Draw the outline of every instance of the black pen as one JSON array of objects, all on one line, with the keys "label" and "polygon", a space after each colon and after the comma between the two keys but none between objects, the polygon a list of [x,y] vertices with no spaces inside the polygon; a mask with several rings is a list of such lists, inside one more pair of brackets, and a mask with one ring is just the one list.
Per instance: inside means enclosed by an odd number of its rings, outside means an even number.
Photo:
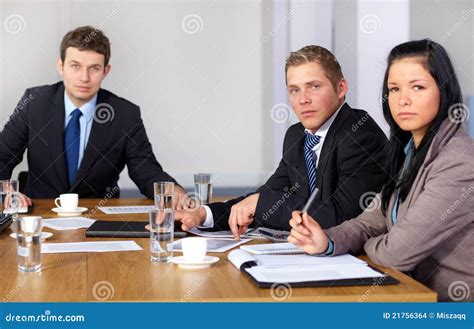
[{"label": "black pen", "polygon": [[312,202],[313,202],[319,191],[319,190],[317,187],[312,193],[304,206],[302,210],[302,213],[307,213],[308,210]]}]

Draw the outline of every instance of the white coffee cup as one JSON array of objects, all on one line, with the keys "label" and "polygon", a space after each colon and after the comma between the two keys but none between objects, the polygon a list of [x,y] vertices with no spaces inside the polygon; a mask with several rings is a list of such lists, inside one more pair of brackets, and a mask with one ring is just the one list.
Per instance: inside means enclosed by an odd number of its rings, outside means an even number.
[{"label": "white coffee cup", "polygon": [[207,249],[207,239],[203,237],[188,237],[181,240],[183,254],[186,260],[192,262],[197,262],[205,260]]},{"label": "white coffee cup", "polygon": [[78,194],[72,193],[68,193],[66,194],[61,194],[60,197],[56,198],[55,201],[56,206],[66,211],[76,210],[78,206]]}]

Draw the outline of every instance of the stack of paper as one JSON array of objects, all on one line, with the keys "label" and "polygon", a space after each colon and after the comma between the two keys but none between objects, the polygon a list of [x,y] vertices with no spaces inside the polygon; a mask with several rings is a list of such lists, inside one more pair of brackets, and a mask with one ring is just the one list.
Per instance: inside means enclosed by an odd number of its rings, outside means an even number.
[{"label": "stack of paper", "polygon": [[[206,238],[207,240],[207,251],[210,252],[225,252],[229,250],[247,242],[252,241],[249,239],[243,239],[239,240],[229,239],[222,239]],[[180,240],[173,242],[173,250],[178,251],[182,251],[182,247],[181,240]]]},{"label": "stack of paper", "polygon": [[[233,238],[233,234],[230,230],[224,231],[208,231],[202,230],[196,227],[189,229],[188,232],[194,235],[195,235],[208,238]],[[239,237],[244,238],[257,238],[261,237],[257,230],[258,229],[248,229],[245,234],[243,234]]]},{"label": "stack of paper", "polygon": [[82,242],[60,243],[45,243],[41,245],[41,253],[58,253],[81,252],[102,252],[125,251],[132,251],[143,250],[136,242],[132,241],[100,241],[96,242]]},{"label": "stack of paper", "polygon": [[99,209],[106,214],[124,214],[143,213],[147,213],[155,209],[155,206],[116,206],[112,207],[98,207],[98,210]]},{"label": "stack of paper", "polygon": [[307,255],[260,255],[252,254],[246,251],[241,249],[235,250],[229,253],[228,258],[231,263],[239,269],[247,271],[253,278],[259,282],[265,283],[280,282],[294,283],[350,279],[367,278],[374,278],[386,276],[384,274],[373,269],[364,261],[349,254],[331,257],[322,257]]},{"label": "stack of paper", "polygon": [[87,228],[91,226],[95,221],[95,220],[84,217],[69,217],[65,218],[59,218],[43,219],[43,226],[57,230],[70,230],[74,229]]}]

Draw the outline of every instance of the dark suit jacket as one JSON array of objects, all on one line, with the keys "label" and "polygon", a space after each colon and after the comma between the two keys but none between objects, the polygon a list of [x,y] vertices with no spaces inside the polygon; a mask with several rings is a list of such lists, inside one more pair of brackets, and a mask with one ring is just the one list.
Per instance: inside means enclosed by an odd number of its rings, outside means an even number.
[{"label": "dark suit jacket", "polygon": [[[65,120],[64,87],[63,82],[27,89],[10,119],[0,134],[0,179],[9,179],[14,168],[22,159],[26,149],[29,173],[24,193],[33,198],[53,198],[62,193],[77,193],[84,198],[101,198],[108,194],[112,197],[119,197],[117,184],[120,173],[127,164],[130,177],[145,196],[153,198],[153,181],[175,181],[162,168],[155,158],[142,121],[139,107],[124,99],[104,89],[100,89],[98,93],[96,112],[92,125],[88,141],[79,169],[76,183],[71,187],[68,180],[64,142]],[[101,116],[98,111],[103,111]]]},{"label": "dark suit jacket", "polygon": [[[367,192],[377,193],[381,188],[386,177],[384,169],[386,136],[367,112],[350,108],[347,104],[344,104],[329,129],[322,147],[317,168],[316,181],[316,187],[320,190],[318,196],[309,209],[308,213],[316,219],[323,228],[328,228],[339,224],[360,214],[367,203],[361,201],[362,195]],[[283,157],[277,169],[264,185],[257,190],[260,195],[254,218],[253,226],[261,226],[286,230],[290,230],[289,221],[292,211],[302,209],[310,193],[307,176],[307,169],[304,157],[304,147],[305,135],[304,128],[300,122],[289,127],[284,140],[283,151]],[[228,219],[232,205],[242,200],[242,197],[222,203],[214,203],[209,205],[213,214],[216,229],[228,229]]]}]

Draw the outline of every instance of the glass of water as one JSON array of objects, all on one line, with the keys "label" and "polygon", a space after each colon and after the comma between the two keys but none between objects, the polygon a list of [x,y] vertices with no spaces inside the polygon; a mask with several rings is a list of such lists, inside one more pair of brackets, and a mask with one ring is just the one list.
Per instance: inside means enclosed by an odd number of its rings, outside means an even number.
[{"label": "glass of water", "polygon": [[17,229],[17,223],[16,223],[18,215],[19,202],[18,195],[19,192],[18,187],[18,181],[14,180],[0,180],[0,191],[1,201],[0,210],[0,214],[7,214],[11,215],[13,220],[12,229],[15,233]]},{"label": "glass of water", "polygon": [[42,222],[42,218],[38,216],[26,216],[24,217],[20,217],[17,221],[17,229],[16,236],[17,238],[18,270],[22,272],[41,272],[41,242]]},{"label": "glass of water", "polygon": [[154,200],[156,209],[174,209],[174,182],[154,182]]},{"label": "glass of water", "polygon": [[198,204],[197,206],[204,205],[208,204],[212,202],[212,174],[208,173],[198,173],[194,175],[195,197]]},{"label": "glass of water", "polygon": [[2,200],[1,209],[3,213],[17,213],[19,204],[18,203],[18,192],[19,194],[18,185],[18,181],[14,180],[0,180],[0,195],[2,196]]},{"label": "glass of water", "polygon": [[150,236],[150,242],[151,262],[169,262],[173,255],[173,249],[174,219],[174,208],[168,208],[166,209],[156,209],[149,212]]}]

